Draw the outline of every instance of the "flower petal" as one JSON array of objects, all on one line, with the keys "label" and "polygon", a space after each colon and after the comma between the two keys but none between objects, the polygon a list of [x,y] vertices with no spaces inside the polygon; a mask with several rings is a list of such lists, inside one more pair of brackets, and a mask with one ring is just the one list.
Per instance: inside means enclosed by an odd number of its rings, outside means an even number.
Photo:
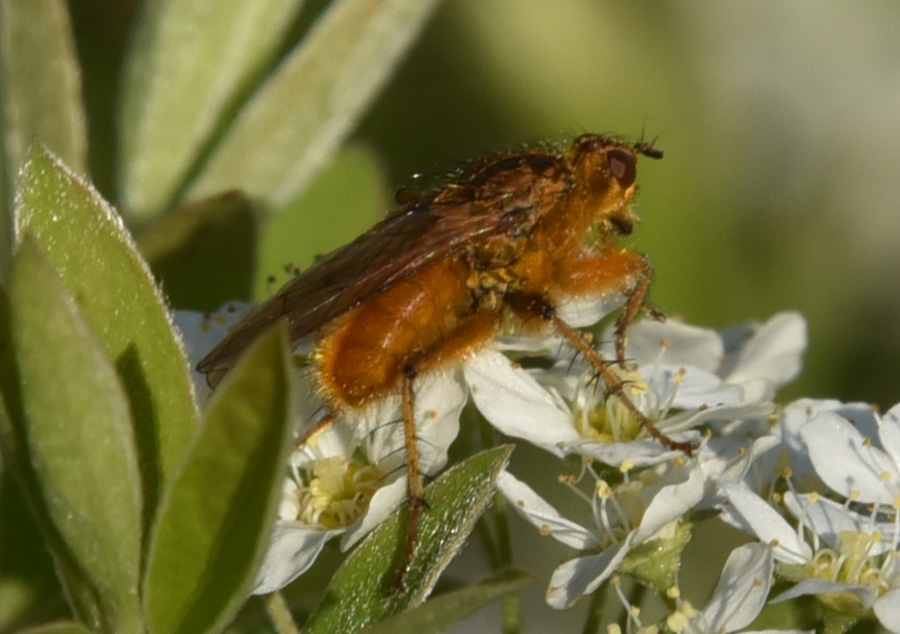
[{"label": "flower petal", "polygon": [[843,533],[848,532],[872,535],[876,533],[880,534],[880,539],[870,541],[868,554],[872,556],[879,555],[891,551],[894,531],[893,522],[876,522],[872,516],[855,513],[844,505],[820,496],[815,496],[814,501],[811,495],[798,495],[789,491],[784,494],[785,507],[796,517],[803,518],[804,524],[830,547],[839,549]]},{"label": "flower petal", "polygon": [[729,556],[713,594],[703,611],[708,631],[715,632],[730,632],[743,628],[752,622],[765,606],[772,579],[774,563],[771,546],[760,543],[750,543],[735,549]]},{"label": "flower petal", "polygon": [[[669,449],[658,441],[650,438],[624,443],[602,443],[594,440],[579,437],[575,442],[565,443],[560,443],[559,448],[566,453],[574,453],[596,459],[608,465],[619,467],[627,460],[631,462],[634,467],[641,467],[657,465],[677,458],[684,455],[682,451]],[[699,434],[695,433],[669,438],[677,442],[690,440],[694,441],[699,438]]]},{"label": "flower petal", "polygon": [[556,609],[565,609],[574,604],[580,597],[593,592],[606,580],[610,577],[631,549],[631,534],[624,542],[617,543],[600,554],[577,558],[566,562],[557,568],[553,574],[546,595],[547,604]]},{"label": "flower petal", "polygon": [[[723,354],[723,345],[720,337],[715,331],[687,324],[674,320],[658,321],[644,320],[634,324],[628,332],[628,338],[626,348],[626,357],[641,365],[657,363],[679,366],[688,366],[707,371],[715,371],[720,364]],[[614,331],[608,330],[604,335],[603,341],[614,342]],[[604,350],[604,354],[615,354],[610,347]]]},{"label": "flower petal", "polygon": [[727,514],[742,529],[755,535],[762,541],[774,545],[776,559],[790,563],[806,563],[812,555],[808,545],[800,540],[796,532],[776,510],[745,485],[721,481],[720,486],[732,505],[723,509],[723,513]]},{"label": "flower petal", "polygon": [[338,530],[323,531],[298,522],[277,522],[275,527],[270,545],[251,594],[268,594],[285,586],[306,571],[313,563],[327,541],[333,537],[342,533],[344,529]]},{"label": "flower petal", "polygon": [[[807,322],[798,312],[783,312],[774,316],[759,328],[734,355],[727,379],[728,383],[744,383],[755,386],[756,394],[748,394],[748,398],[766,399],[771,397],[772,387],[779,387],[794,379],[802,368],[802,357],[808,345]],[[770,384],[768,390],[758,382],[763,379]]]},{"label": "flower petal", "polygon": [[892,632],[900,632],[900,588],[896,588],[887,592],[875,601],[873,608],[876,615],[881,625]]},{"label": "flower petal", "polygon": [[859,599],[864,609],[868,609],[873,606],[875,597],[875,589],[870,587],[854,585],[819,579],[809,579],[803,581],[771,600],[773,604],[778,603],[802,596],[809,595],[832,594],[838,593],[854,595]]},{"label": "flower petal", "polygon": [[528,486],[504,470],[498,478],[497,489],[509,502],[512,508],[527,521],[538,528],[543,534],[547,532],[557,540],[573,548],[584,550],[600,547],[592,532],[563,517],[549,504]]},{"label": "flower petal", "polygon": [[504,434],[524,439],[557,455],[563,455],[559,443],[572,443],[580,438],[571,423],[570,417],[530,375],[497,351],[487,349],[467,361],[464,366],[465,378],[471,389],[473,401],[488,421]]},{"label": "flower petal", "polygon": [[686,481],[660,488],[648,504],[634,537],[634,543],[640,543],[653,537],[658,531],[671,522],[685,516],[687,512],[703,500],[706,488],[707,477],[704,469],[690,469]]},{"label": "flower petal", "polygon": [[374,494],[365,513],[353,524],[345,529],[341,542],[341,551],[346,551],[389,517],[407,500],[408,479],[403,476],[390,483],[379,488]]},{"label": "flower petal", "polygon": [[896,405],[883,416],[879,429],[879,436],[882,446],[891,458],[895,464],[900,465],[900,405]]},{"label": "flower petal", "polygon": [[811,460],[819,477],[833,490],[846,497],[868,503],[893,504],[895,497],[888,486],[889,482],[900,483],[900,473],[895,463],[881,450],[870,443],[847,419],[830,412],[822,412],[800,430],[801,436],[808,446]]}]

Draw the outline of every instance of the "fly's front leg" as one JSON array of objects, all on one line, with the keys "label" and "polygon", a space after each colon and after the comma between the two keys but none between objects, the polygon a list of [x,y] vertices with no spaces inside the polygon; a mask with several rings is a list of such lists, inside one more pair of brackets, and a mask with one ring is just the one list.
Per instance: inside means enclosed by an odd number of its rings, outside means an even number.
[{"label": "fly's front leg", "polygon": [[661,318],[661,313],[647,303],[647,297],[654,270],[648,258],[642,254],[626,249],[615,248],[611,246],[596,253],[563,260],[558,263],[554,283],[559,286],[559,297],[588,297],[595,295],[602,297],[610,297],[620,294],[625,295],[625,301],[615,325],[615,340],[616,362],[621,366],[625,365],[625,347],[628,329],[642,310],[648,310],[654,318]]},{"label": "fly's front leg", "polygon": [[616,322],[615,329],[615,342],[616,360],[620,367],[625,367],[625,348],[628,329],[635,320],[642,309],[648,310],[655,319],[663,319],[661,311],[647,302],[647,296],[653,275],[653,269],[647,256],[641,256],[642,266],[636,274],[637,278],[633,286],[626,294],[626,301]]},{"label": "fly's front leg", "polygon": [[[516,312],[521,315],[531,313],[552,324],[555,330],[569,342],[591,365],[603,382],[609,395],[617,397],[649,435],[669,449],[681,451],[690,457],[696,446],[690,442],[681,442],[673,440],[658,429],[652,423],[631,400],[624,389],[624,383],[613,370],[610,363],[595,349],[583,335],[558,316],[555,307],[544,297],[531,295],[527,296],[510,296],[507,300]],[[641,306],[640,301],[636,303],[638,310]]]}]

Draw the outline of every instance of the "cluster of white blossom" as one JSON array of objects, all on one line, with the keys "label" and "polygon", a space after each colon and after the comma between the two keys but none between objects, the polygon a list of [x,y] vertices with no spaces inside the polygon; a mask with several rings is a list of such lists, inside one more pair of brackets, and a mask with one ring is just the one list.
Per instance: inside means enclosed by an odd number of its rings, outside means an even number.
[{"label": "cluster of white blossom", "polygon": [[[630,399],[656,428],[674,441],[696,444],[690,456],[650,437],[620,400],[609,396],[592,368],[557,339],[503,340],[470,356],[453,369],[425,374],[416,386],[416,418],[423,473],[432,476],[445,466],[448,447],[456,437],[462,408],[470,397],[482,415],[503,434],[527,441],[568,462],[581,459],[581,475],[565,479],[585,505],[580,517],[565,517],[512,472],[502,473],[497,489],[529,524],[579,553],[554,570],[546,596],[550,606],[563,609],[626,573],[652,585],[671,600],[665,627],[676,632],[734,632],[747,627],[767,604],[813,594],[827,611],[853,619],[872,618],[892,632],[900,632],[900,405],[882,416],[869,405],[803,399],[779,408],[774,401],[776,390],[799,374],[807,341],[805,320],[795,313],[782,313],[760,325],[743,326],[721,333],[672,321],[641,321],[628,330],[627,367],[612,366]],[[339,415],[331,425],[317,425],[327,410],[308,376],[299,378],[307,395],[298,429],[306,441],[294,452],[275,535],[254,592],[273,592],[309,569],[327,540],[337,537],[345,550],[401,506],[406,496],[402,425],[388,423],[401,419],[400,398],[384,398],[362,416]],[[705,607],[697,610],[679,595],[676,570],[693,515],[714,513],[755,540],[734,550],[724,567],[718,587]],[[670,553],[673,564],[660,578],[641,578],[635,558],[650,543],[657,553]],[[178,316],[189,348],[201,338],[197,315]],[[636,610],[630,610],[629,630],[645,628]],[[775,578],[788,583],[788,589],[770,597]],[[616,357],[609,344],[599,348],[606,359]],[[215,342],[197,343],[199,355]]]}]

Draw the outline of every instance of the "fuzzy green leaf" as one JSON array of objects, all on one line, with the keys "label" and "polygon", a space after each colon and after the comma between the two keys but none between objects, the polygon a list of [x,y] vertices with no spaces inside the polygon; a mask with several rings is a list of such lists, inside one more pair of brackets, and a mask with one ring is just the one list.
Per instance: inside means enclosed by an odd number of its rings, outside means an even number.
[{"label": "fuzzy green leaf", "polygon": [[138,594],[141,555],[142,521],[141,486],[135,442],[128,402],[112,361],[83,318],[46,257],[26,233],[14,257],[11,278],[10,334],[21,379],[21,394],[26,452],[38,479],[44,505],[53,524],[86,577],[102,611],[100,629],[111,632],[138,631],[142,617]]},{"label": "fuzzy green leaf", "polygon": [[520,591],[535,580],[530,574],[516,570],[506,570],[464,588],[443,594],[427,601],[419,606],[386,619],[364,630],[364,634],[436,634],[445,630],[473,613],[508,594]]},{"label": "fuzzy green leaf", "polygon": [[80,624],[72,622],[59,622],[21,630],[16,634],[91,634],[91,631]]},{"label": "fuzzy green leaf", "polygon": [[302,5],[302,0],[255,0],[251,2],[221,2],[217,0],[155,0],[145,3],[126,65],[120,126],[122,145],[122,201],[128,216],[140,220],[147,219],[166,209],[229,109],[254,80],[267,69]]},{"label": "fuzzy green leaf", "polygon": [[95,190],[78,178],[44,148],[35,145],[22,174],[16,212],[17,235],[28,233],[34,236],[43,252],[48,256],[82,315],[113,361],[124,386],[135,427],[144,486],[147,520],[155,508],[158,494],[182,460],[196,429],[198,415],[193,395],[193,386],[181,346],[173,331],[165,303],[145,263],[138,253],[120,218]]},{"label": "fuzzy green leaf", "polygon": [[334,632],[355,632],[384,618],[421,603],[430,592],[440,574],[463,545],[481,513],[492,500],[496,479],[508,460],[512,447],[504,446],[480,453],[449,470],[424,491],[428,506],[421,514],[415,548],[405,579],[406,592],[396,592],[392,587],[404,547],[409,519],[408,510],[397,514],[371,534],[344,563],[333,578],[324,598],[304,629],[305,634],[322,634]]},{"label": "fuzzy green leaf", "polygon": [[148,623],[153,634],[214,632],[227,625],[247,597],[270,538],[290,448],[295,411],[289,354],[284,329],[280,326],[261,338],[220,386],[208,410],[202,430],[183,467],[165,495],[151,541],[144,589]]},{"label": "fuzzy green leaf", "polygon": [[0,222],[0,270],[4,279],[9,261],[12,227],[11,210],[15,176],[25,161],[28,149],[34,138],[38,138],[60,156],[78,172],[84,172],[87,164],[86,122],[82,107],[80,73],[66,3],[62,0],[0,0],[0,135],[0,208],[3,216]]},{"label": "fuzzy green leaf", "polygon": [[306,187],[312,177],[335,153],[416,37],[439,0],[336,0],[320,17],[302,42],[263,85],[241,111],[219,144],[212,151],[210,159],[187,193],[192,200],[234,188],[244,191],[253,201],[262,201],[264,212],[282,207]]}]

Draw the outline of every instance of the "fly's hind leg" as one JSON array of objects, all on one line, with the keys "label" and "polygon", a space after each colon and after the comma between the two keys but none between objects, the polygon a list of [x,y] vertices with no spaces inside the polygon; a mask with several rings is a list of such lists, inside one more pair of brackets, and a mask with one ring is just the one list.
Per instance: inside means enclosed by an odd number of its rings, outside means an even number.
[{"label": "fly's hind leg", "polygon": [[400,592],[405,591],[405,578],[408,571],[415,546],[417,529],[422,510],[426,505],[423,482],[420,466],[416,431],[414,381],[419,372],[414,366],[410,365],[405,368],[402,390],[402,411],[407,462],[408,492],[410,515],[406,539],[401,562],[396,574],[393,584],[394,591]]},{"label": "fly's hind leg", "polygon": [[401,390],[405,445],[407,457],[408,489],[410,516],[407,535],[400,565],[393,584],[394,591],[405,591],[405,580],[414,552],[419,521],[423,510],[429,508],[424,493],[416,425],[415,398],[415,383],[419,374],[450,365],[490,340],[496,328],[494,321],[489,315],[475,313],[459,323],[453,331],[446,333],[432,345],[411,356],[404,365]]}]

